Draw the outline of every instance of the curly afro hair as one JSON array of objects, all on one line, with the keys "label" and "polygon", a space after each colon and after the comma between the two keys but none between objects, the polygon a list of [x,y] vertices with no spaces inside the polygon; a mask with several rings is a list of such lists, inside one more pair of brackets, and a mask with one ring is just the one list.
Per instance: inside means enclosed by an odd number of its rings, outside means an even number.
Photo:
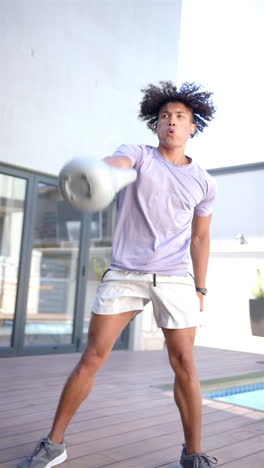
[{"label": "curly afro hair", "polygon": [[203,91],[201,90],[201,86],[195,83],[183,83],[179,90],[171,81],[159,81],[160,86],[159,87],[152,84],[147,85],[146,88],[141,89],[144,95],[140,105],[139,119],[147,122],[147,127],[156,133],[156,129],[160,110],[162,106],[170,102],[181,102],[193,112],[193,121],[197,127],[195,134],[190,136],[192,137],[199,132],[203,132],[204,128],[208,126],[208,122],[212,120],[216,110],[211,99],[213,92]]}]

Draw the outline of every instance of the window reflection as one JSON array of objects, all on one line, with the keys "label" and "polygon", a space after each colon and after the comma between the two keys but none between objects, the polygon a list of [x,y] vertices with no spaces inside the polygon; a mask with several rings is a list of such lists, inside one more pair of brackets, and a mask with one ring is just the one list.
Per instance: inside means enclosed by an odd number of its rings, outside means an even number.
[{"label": "window reflection", "polygon": [[24,206],[26,190],[26,180],[4,174],[0,174],[0,346],[10,346],[14,319],[18,277],[19,262],[24,215]]},{"label": "window reflection", "polygon": [[78,258],[81,221],[79,213],[71,208],[67,203],[61,200],[57,187],[50,185],[39,183],[38,188],[37,213],[35,222],[29,286],[25,332],[25,345],[40,345],[67,344],[71,343],[72,335]]},{"label": "window reflection", "polygon": [[96,292],[97,286],[101,279],[104,272],[105,272],[109,265],[112,243],[112,233],[115,216],[116,206],[114,201],[108,208],[101,212],[94,213],[92,217],[91,230],[91,241],[89,251],[88,272],[86,290],[85,313],[83,333],[84,335],[84,340],[86,340],[91,312],[91,306]]}]

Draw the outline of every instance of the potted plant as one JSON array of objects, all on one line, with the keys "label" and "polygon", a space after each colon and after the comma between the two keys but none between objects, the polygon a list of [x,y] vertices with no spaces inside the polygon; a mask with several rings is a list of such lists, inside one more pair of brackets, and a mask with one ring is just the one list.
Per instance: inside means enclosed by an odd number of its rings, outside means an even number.
[{"label": "potted plant", "polygon": [[259,336],[264,337],[264,280],[262,276],[259,267],[256,271],[256,276],[255,287],[251,292],[255,299],[249,299],[250,311],[251,328],[253,336]]}]

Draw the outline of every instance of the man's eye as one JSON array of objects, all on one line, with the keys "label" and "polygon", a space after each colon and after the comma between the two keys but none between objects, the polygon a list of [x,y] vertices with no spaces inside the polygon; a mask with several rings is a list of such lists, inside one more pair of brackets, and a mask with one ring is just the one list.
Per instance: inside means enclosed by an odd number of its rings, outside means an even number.
[{"label": "man's eye", "polygon": [[162,114],[161,117],[164,118],[168,118],[168,114]]}]

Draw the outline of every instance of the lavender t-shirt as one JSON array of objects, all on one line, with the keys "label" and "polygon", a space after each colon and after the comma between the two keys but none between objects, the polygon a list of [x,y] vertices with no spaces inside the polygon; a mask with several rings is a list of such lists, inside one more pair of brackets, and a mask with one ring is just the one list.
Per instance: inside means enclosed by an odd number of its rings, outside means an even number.
[{"label": "lavender t-shirt", "polygon": [[212,211],[212,203],[215,197],[216,187],[215,180],[203,169],[189,158],[190,163],[186,165],[177,165],[166,160],[155,147],[144,145],[121,145],[112,156],[127,156],[132,162],[133,166],[137,171],[137,180],[119,192],[117,199],[117,210],[116,223],[113,238],[112,252],[109,268],[113,269],[184,276],[188,274],[190,257],[191,228],[193,215],[208,216]]}]

